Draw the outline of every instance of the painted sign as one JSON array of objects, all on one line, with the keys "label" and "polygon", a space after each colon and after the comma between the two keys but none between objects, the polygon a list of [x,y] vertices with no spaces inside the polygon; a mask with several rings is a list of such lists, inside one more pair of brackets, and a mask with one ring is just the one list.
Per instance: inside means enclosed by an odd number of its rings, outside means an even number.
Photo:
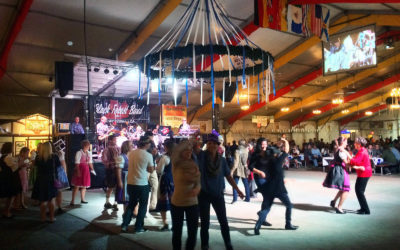
[{"label": "painted sign", "polygon": [[162,117],[163,125],[166,126],[170,126],[173,128],[179,128],[179,127],[182,123],[183,119],[186,119],[187,115],[187,110],[185,106],[179,105],[176,106],[172,105],[164,105],[163,103],[162,108]]}]

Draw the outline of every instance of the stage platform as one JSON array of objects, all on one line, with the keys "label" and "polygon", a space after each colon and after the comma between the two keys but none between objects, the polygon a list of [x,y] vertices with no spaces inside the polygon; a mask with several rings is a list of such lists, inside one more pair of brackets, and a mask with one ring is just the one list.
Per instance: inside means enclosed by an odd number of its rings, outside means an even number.
[{"label": "stage platform", "polygon": [[[328,204],[337,191],[331,189],[323,188],[322,184],[325,174],[321,172],[301,170],[286,170],[287,182],[287,187],[291,201],[294,205],[292,223],[301,227],[296,231],[290,231],[284,230],[285,207],[277,199],[268,217],[271,227],[262,227],[259,236],[255,236],[253,230],[262,199],[260,195],[249,203],[241,201],[231,204],[231,187],[227,185],[225,198],[232,242],[235,249],[392,249],[400,249],[400,233],[398,229],[400,224],[400,175],[387,176],[375,175],[369,181],[366,192],[372,215],[358,215],[354,213],[359,207],[354,190],[356,175],[351,173],[351,185],[352,189],[344,205],[344,209],[348,214],[336,214]],[[0,219],[0,245],[2,249],[155,249],[171,249],[172,232],[162,232],[157,229],[161,226],[161,218],[159,214],[147,214],[145,225],[150,230],[142,234],[133,234],[133,226],[129,227],[130,233],[120,233],[122,206],[118,212],[104,210],[105,195],[103,189],[96,189],[87,191],[87,198],[88,204],[78,206],[72,209],[66,207],[67,213],[57,216],[57,221],[52,224],[40,222],[38,208],[31,205],[28,210],[17,211],[15,219]],[[210,243],[210,249],[224,249],[223,241],[215,214],[211,208]],[[70,199],[71,191],[64,191],[64,207],[68,206]],[[196,249],[200,249],[200,237],[198,232],[198,238]],[[186,229],[183,233],[183,240],[186,240]]]}]

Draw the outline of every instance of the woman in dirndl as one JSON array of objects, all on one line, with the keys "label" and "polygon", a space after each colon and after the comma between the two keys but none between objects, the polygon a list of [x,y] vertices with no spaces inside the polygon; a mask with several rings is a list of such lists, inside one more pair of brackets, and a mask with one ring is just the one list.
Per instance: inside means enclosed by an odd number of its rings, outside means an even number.
[{"label": "woman in dirndl", "polygon": [[156,209],[160,211],[162,219],[163,225],[161,228],[162,231],[166,231],[170,229],[167,221],[166,212],[171,210],[171,201],[172,195],[174,191],[174,186],[172,172],[172,164],[170,158],[172,154],[175,143],[171,140],[167,139],[164,143],[164,147],[165,153],[161,158],[157,164],[157,169],[156,169],[158,173],[162,173],[160,179],[158,187],[158,200],[157,204]]},{"label": "woman in dirndl", "polygon": [[75,160],[75,167],[71,183],[72,186],[74,186],[72,194],[72,198],[69,206],[74,206],[75,204],[74,202],[76,193],[80,188],[81,198],[81,203],[84,204],[89,203],[85,199],[86,188],[90,187],[91,183],[90,176],[90,172],[89,168],[94,172],[92,161],[92,155],[89,150],[90,146],[90,142],[87,140],[82,140],[81,145],[82,149],[76,153]]},{"label": "woman in dirndl", "polygon": [[117,186],[115,194],[115,201],[119,204],[123,204],[124,209],[124,213],[129,201],[129,196],[127,192],[127,179],[129,162],[128,161],[128,153],[133,150],[133,146],[131,141],[124,141],[121,146],[121,150],[120,161],[119,167],[121,168],[121,175],[122,185],[117,185]]},{"label": "woman in dirndl", "polygon": [[[332,163],[331,168],[328,173],[323,183],[324,188],[325,187],[337,189],[339,190],[334,199],[330,202],[330,206],[335,209],[336,213],[341,214],[346,214],[342,209],[343,204],[347,197],[350,190],[350,183],[349,176],[346,169],[346,165],[350,162],[351,158],[350,154],[345,149],[347,145],[347,138],[339,137],[336,141],[337,150],[334,155],[334,159]],[[336,208],[336,203],[339,198],[339,203]]]}]

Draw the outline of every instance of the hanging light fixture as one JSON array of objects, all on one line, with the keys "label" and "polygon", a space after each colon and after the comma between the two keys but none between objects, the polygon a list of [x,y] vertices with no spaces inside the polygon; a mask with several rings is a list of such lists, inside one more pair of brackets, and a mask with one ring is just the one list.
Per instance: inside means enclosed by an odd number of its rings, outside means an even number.
[{"label": "hanging light fixture", "polygon": [[289,107],[284,107],[280,109],[282,110],[280,111],[284,112],[288,112],[289,111]]},{"label": "hanging light fixture", "polygon": [[[203,84],[210,83],[212,91],[212,109],[216,101],[216,93],[215,78],[221,79],[222,84],[222,107],[224,107],[225,99],[225,81],[229,86],[233,83],[237,90],[240,82],[245,87],[250,88],[249,77],[256,78],[258,82],[258,91],[265,90],[265,96],[269,96],[271,88],[275,96],[275,81],[273,71],[274,60],[271,54],[262,49],[250,40],[243,30],[230,20],[227,13],[220,0],[192,0],[179,20],[138,63],[140,71],[147,76],[147,87],[149,91],[150,79],[158,79],[161,83],[163,78],[171,77],[173,86],[178,84],[177,79],[190,79],[193,84],[200,84],[200,103],[203,104]],[[205,62],[214,62],[218,57],[221,70],[215,70],[214,63],[209,64]],[[146,100],[149,104],[149,93]],[[174,101],[176,106],[176,95]],[[139,89],[139,99],[141,94]]]},{"label": "hanging light fixture", "polygon": [[340,112],[343,114],[348,114],[349,112],[349,110],[347,109],[343,110]]},{"label": "hanging light fixture", "polygon": [[400,97],[400,88],[396,87],[391,90],[391,95],[390,93],[391,97]]},{"label": "hanging light fixture", "polygon": [[343,104],[344,100],[343,102],[343,98],[336,98],[332,100],[332,104],[336,105]]},{"label": "hanging light fixture", "polygon": [[242,110],[248,110],[250,106],[248,105],[244,105],[240,107]]},{"label": "hanging light fixture", "polygon": [[367,111],[366,110],[365,115],[370,116],[374,113],[371,111]]},{"label": "hanging light fixture", "polygon": [[321,114],[321,110],[317,109],[315,110],[313,110],[312,113],[316,115],[317,115]]}]

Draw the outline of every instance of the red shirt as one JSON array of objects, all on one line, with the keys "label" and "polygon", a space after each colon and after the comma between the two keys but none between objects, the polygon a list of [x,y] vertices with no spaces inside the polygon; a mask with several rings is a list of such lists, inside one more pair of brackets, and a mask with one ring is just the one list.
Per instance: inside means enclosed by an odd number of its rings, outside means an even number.
[{"label": "red shirt", "polygon": [[354,166],[362,166],[366,169],[363,171],[358,169],[356,170],[358,178],[359,177],[371,177],[372,175],[372,169],[371,167],[369,155],[367,149],[363,147],[361,147],[357,154],[351,159],[350,164]]}]

